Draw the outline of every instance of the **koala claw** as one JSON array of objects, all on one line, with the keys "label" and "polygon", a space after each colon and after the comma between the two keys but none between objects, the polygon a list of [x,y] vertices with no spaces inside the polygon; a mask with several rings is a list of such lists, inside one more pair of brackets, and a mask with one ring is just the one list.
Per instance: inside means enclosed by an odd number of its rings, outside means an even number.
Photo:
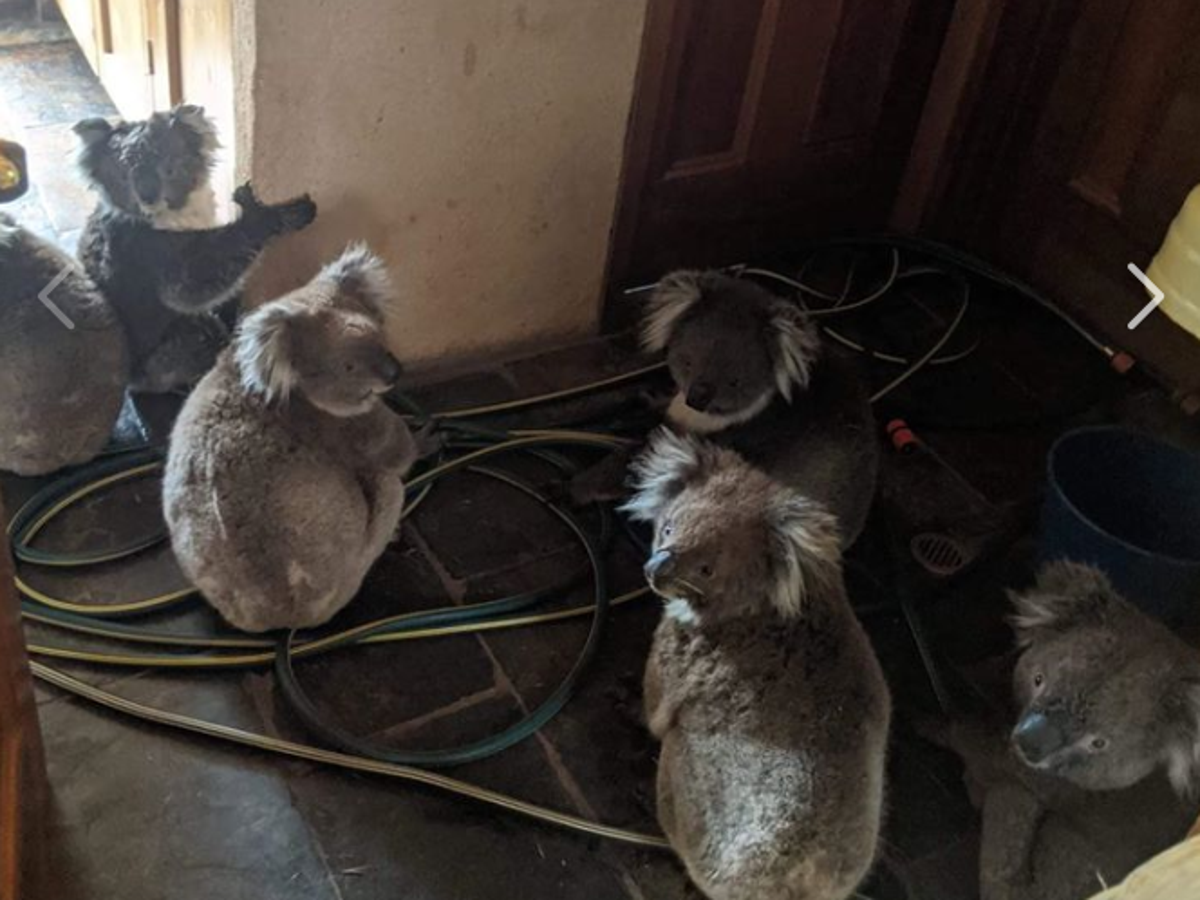
[{"label": "koala claw", "polygon": [[307,193],[299,197],[271,207],[273,211],[277,213],[279,218],[279,229],[281,233],[292,233],[303,229],[313,222],[317,213],[317,208],[315,203]]},{"label": "koala claw", "polygon": [[431,421],[425,423],[412,433],[419,460],[438,454],[445,446],[445,439],[435,422]]},{"label": "koala claw", "polygon": [[233,200],[244,212],[248,212],[262,208],[263,205],[255,194],[251,184],[247,182],[236,188],[233,195]]}]

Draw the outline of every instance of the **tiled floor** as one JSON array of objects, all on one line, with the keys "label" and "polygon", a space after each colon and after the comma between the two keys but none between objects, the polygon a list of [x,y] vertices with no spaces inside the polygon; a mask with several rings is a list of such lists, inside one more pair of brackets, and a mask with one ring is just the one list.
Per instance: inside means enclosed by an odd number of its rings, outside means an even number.
[{"label": "tiled floor", "polygon": [[70,128],[83,117],[116,116],[117,112],[62,22],[33,23],[23,19],[0,19],[0,136],[23,144],[28,155],[31,188],[27,195],[3,209],[27,228],[73,251],[82,227],[95,202],[76,176],[73,159],[77,141]]},{"label": "tiled floor", "polygon": [[[695,896],[670,856],[556,830],[422,788],[238,750],[132,723],[44,687],[38,695],[57,810],[51,844],[56,900],[122,897],[131,900],[368,900],[399,897],[432,900],[586,897],[590,900],[675,900]],[[1009,643],[1002,621],[1004,587],[1027,580],[1032,552],[1031,520],[1045,451],[1055,435],[1077,422],[1129,418],[1177,438],[1189,434],[1159,394],[1133,379],[1122,381],[1053,318],[1015,298],[985,294],[976,299],[964,340],[980,340],[977,352],[945,378],[939,368],[919,375],[880,405],[880,419],[905,415],[937,454],[887,455],[879,503],[867,533],[850,556],[848,579],[896,696],[887,822],[878,872],[861,894],[872,899],[969,900],[976,895],[977,827],[953,758],[918,738],[914,723],[939,709],[899,601],[910,601],[952,703],[978,702]],[[587,632],[585,620],[529,629],[357,648],[298,665],[299,676],[319,708],[348,729],[396,747],[430,747],[480,738],[542,701],[567,671]],[[658,608],[648,601],[613,612],[598,661],[565,711],[533,738],[496,757],[452,771],[454,776],[575,814],[640,829],[653,829],[652,788],[655,749],[640,721],[640,676]],[[480,476],[459,475],[441,484],[411,518],[337,626],[422,608],[468,603],[571,579],[583,561],[569,534],[532,501]],[[33,152],[36,190],[17,210],[27,225],[68,243],[91,203],[59,178],[74,118],[112,112],[69,43],[6,46],[0,30],[0,72],[8,120]],[[61,663],[62,668],[136,701],[264,733],[302,740],[306,733],[282,703],[269,670],[190,675]],[[624,370],[636,362],[621,341],[598,341],[414,391],[427,409],[445,409],[543,392]],[[87,500],[44,535],[47,547],[98,547],[142,533],[158,520],[155,484],[146,482]],[[25,570],[31,583],[92,604],[150,594],[182,583],[169,552],[161,550],[85,573]],[[908,539],[919,530],[947,531],[969,544],[1005,527],[1016,535],[992,561],[947,584],[921,572],[906,554]],[[884,347],[904,333],[909,351],[930,345],[929,319],[887,306],[861,324],[857,336]],[[545,409],[537,421],[558,424],[596,418],[606,426],[630,409],[631,390]],[[639,555],[619,537],[608,560],[615,592],[640,584]],[[163,627],[211,631],[212,616],[199,606],[161,619]],[[920,301],[944,321],[950,307],[942,285],[915,285]],[[30,643],[95,646],[31,624]],[[9,478],[2,485],[11,511],[37,484]],[[540,481],[554,480],[540,463],[512,463]],[[148,415],[160,434],[172,411],[164,406]],[[573,587],[555,605],[586,599],[586,587]],[[880,384],[896,372],[882,367],[873,375]]]}]

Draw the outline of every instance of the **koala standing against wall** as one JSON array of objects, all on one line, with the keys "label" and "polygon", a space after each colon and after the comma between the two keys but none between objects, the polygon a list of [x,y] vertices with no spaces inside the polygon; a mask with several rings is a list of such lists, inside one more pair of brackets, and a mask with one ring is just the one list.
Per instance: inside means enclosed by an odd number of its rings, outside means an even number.
[{"label": "koala standing against wall", "polygon": [[187,400],[172,434],[164,479],[164,509],[175,553],[186,575],[232,625],[249,632],[321,625],[348,603],[397,528],[405,496],[402,478],[417,458],[417,447],[403,419],[383,403],[382,395],[393,386],[401,370],[384,343],[383,322],[394,295],[382,262],[361,246],[352,247],[307,285],[246,315],[233,342]]},{"label": "koala standing against wall", "polygon": [[1183,839],[1200,810],[1195,794],[1200,778],[1200,654],[1122,598],[1100,571],[1088,566],[1060,561],[1044,567],[1030,591],[1013,595],[1015,632],[1022,651],[1014,675],[1018,722],[1009,734],[985,723],[955,722],[940,738],[963,757],[973,800],[983,808],[983,826],[980,874],[982,900],[1082,900],[1117,882],[1150,857]]},{"label": "koala standing against wall", "polygon": [[119,314],[128,338],[131,360],[131,387],[138,391],[165,392],[189,387],[211,367],[229,337],[227,325],[215,312],[236,300],[250,268],[270,239],[305,228],[315,217],[315,206],[307,195],[281,204],[262,205],[247,184],[233,194],[241,210],[240,218],[226,226],[215,226],[215,202],[209,179],[217,144],[215,128],[199,106],[183,105],[138,122],[122,122],[114,126],[100,117],[81,121],[73,128],[81,141],[79,168],[88,185],[98,192],[101,200],[80,237],[80,254],[84,267]]},{"label": "koala standing against wall", "polygon": [[649,584],[666,602],[645,673],[645,711],[651,733],[662,742],[657,778],[658,820],[696,885],[711,900],[837,900],[851,896],[873,863],[881,823],[890,699],[876,656],[845,595],[836,522],[817,503],[767,477],[732,451],[663,429],[634,467],[636,489],[627,511],[654,526],[653,553],[645,568]]},{"label": "koala standing against wall", "polygon": [[[127,373],[126,344],[119,319],[95,286],[62,251],[17,225],[11,218],[0,213],[0,468],[31,477],[89,461],[103,450],[120,412]],[[44,294],[53,309],[40,298]]]}]

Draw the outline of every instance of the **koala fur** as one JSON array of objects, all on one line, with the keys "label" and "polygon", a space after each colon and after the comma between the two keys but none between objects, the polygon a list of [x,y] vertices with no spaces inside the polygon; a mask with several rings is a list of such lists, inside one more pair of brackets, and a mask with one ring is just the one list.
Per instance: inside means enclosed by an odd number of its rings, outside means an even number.
[{"label": "koala fur", "polygon": [[670,371],[678,391],[667,412],[667,421],[678,431],[701,435],[735,451],[779,481],[821,504],[837,518],[844,548],[852,545],[863,529],[874,495],[880,455],[870,402],[854,361],[838,350],[822,347],[818,329],[793,302],[777,297],[755,283],[713,271],[677,271],[665,277],[651,297],[643,328],[643,345],[651,352],[665,351]]},{"label": "koala fur", "polygon": [[645,710],[649,729],[662,742],[657,777],[658,815],[661,826],[698,888],[712,900],[839,900],[850,896],[873,864],[881,821],[891,700],[875,654],[845,595],[836,522],[819,504],[769,478],[732,451],[663,428],[634,467],[636,491],[626,510],[654,526],[654,550],[645,570],[652,589],[666,601],[644,677]]},{"label": "koala fur", "polygon": [[384,404],[381,397],[397,380],[400,367],[384,346],[383,322],[394,295],[383,263],[360,244],[323,269],[309,284],[246,315],[234,340],[188,398],[172,433],[164,478],[164,508],[174,550],[184,571],[210,602],[232,625],[247,631],[313,627],[324,623],[352,599],[368,570],[393,537],[405,500],[402,479],[417,457],[416,444],[403,419]]},{"label": "koala fur", "polygon": [[982,900],[1082,900],[1119,881],[1144,861],[1182,839],[1200,811],[1196,788],[1200,775],[1200,655],[1163,626],[1124,600],[1097,568],[1058,561],[1042,568],[1033,589],[1011,596],[1016,610],[1013,623],[1021,653],[1014,675],[1017,724],[1007,732],[986,723],[965,722],[952,725],[946,742],[964,758],[974,801],[982,806],[983,824],[980,876]]},{"label": "koala fur", "polygon": [[[124,333],[114,311],[92,283],[65,253],[16,224],[12,218],[0,213],[0,398],[0,468],[27,476],[40,475],[91,460],[105,446],[120,412],[128,366]],[[46,296],[73,324],[69,329],[38,297],[65,270],[65,278]]]},{"label": "koala fur", "polygon": [[233,194],[242,216],[228,225],[215,226],[215,202],[209,178],[217,143],[215,128],[199,106],[183,105],[141,121],[112,124],[101,118],[83,120],[73,127],[80,140],[79,169],[101,200],[80,237],[80,254],[84,267],[119,314],[126,331],[131,355],[131,388],[158,393],[189,387],[210,368],[229,338],[228,327],[216,311],[237,298],[250,269],[270,239],[304,228],[315,218],[315,206],[307,195],[281,204],[262,205],[247,184]]}]

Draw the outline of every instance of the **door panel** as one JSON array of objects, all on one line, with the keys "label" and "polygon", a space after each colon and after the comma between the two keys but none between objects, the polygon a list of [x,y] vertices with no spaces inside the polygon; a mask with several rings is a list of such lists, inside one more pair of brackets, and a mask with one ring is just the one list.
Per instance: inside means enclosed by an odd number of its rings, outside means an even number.
[{"label": "door panel", "polygon": [[[1055,66],[1043,80],[1027,72],[1027,94],[1013,100],[1042,101],[1029,134],[988,165],[966,165],[960,177],[959,208],[948,211],[950,220],[971,225],[947,230],[1031,280],[1087,324],[1132,353],[1173,386],[1188,394],[1200,391],[1200,344],[1159,312],[1131,332],[1126,323],[1148,302],[1144,290],[1125,268],[1130,261],[1145,269],[1188,192],[1200,181],[1200,56],[1194,51],[1200,36],[1200,5],[1193,0],[1108,0],[1094,3],[1046,4],[1071,11],[1060,33],[1043,38],[1048,46],[1065,48],[1052,56]],[[970,212],[962,201],[974,177],[976,206]],[[995,66],[1014,64],[1002,54]]]},{"label": "door panel", "polygon": [[671,266],[719,264],[783,249],[802,237],[854,227],[880,227],[889,207],[952,2],[948,0],[650,0],[609,280],[619,282],[655,276]]},{"label": "door panel", "polygon": [[99,0],[100,12],[100,47],[98,75],[122,116],[132,119],[144,118],[154,111],[154,89],[150,51],[150,37],[144,0]]}]

